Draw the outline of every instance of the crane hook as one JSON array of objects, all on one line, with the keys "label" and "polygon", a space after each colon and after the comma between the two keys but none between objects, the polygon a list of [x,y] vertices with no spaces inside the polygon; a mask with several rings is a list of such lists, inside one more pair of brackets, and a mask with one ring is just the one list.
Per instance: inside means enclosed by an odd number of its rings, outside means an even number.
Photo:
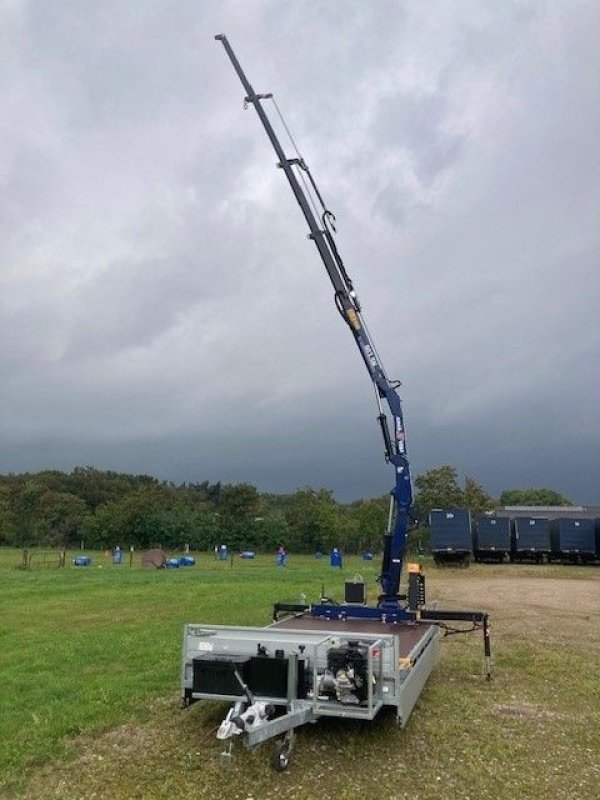
[{"label": "crane hook", "polygon": [[336,218],[334,214],[326,208],[322,216],[323,222],[326,227],[330,227],[335,234],[337,232],[336,225]]}]

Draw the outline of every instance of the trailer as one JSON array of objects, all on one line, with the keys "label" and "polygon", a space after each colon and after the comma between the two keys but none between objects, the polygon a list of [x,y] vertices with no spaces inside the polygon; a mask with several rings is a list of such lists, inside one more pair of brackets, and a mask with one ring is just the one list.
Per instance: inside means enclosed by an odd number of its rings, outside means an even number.
[{"label": "trailer", "polygon": [[481,515],[477,521],[474,540],[474,558],[477,563],[486,561],[501,562],[507,558],[511,558],[511,542],[512,526],[509,518],[487,515]]},{"label": "trailer", "polygon": [[218,737],[230,743],[227,752],[231,753],[235,739],[240,736],[248,748],[278,737],[271,764],[279,772],[287,767],[293,746],[295,729],[324,717],[341,717],[346,719],[373,720],[383,706],[393,706],[399,723],[404,726],[438,657],[440,630],[436,625],[400,623],[393,626],[377,620],[350,621],[343,618],[334,622],[309,615],[286,617],[267,627],[236,627],[191,624],[185,626],[182,667],[182,698],[185,705],[201,700],[220,700],[233,704],[219,729]]},{"label": "trailer", "polygon": [[596,548],[594,520],[589,518],[573,518],[563,517],[551,520],[550,525],[550,531],[551,547],[550,560],[572,563],[584,563],[593,562],[596,558]]},{"label": "trailer", "polygon": [[464,567],[469,565],[473,552],[473,540],[470,509],[458,508],[456,509],[433,509],[430,513],[429,519],[430,525],[430,549],[436,564],[442,566],[454,564]]},{"label": "trailer", "polygon": [[512,560],[519,561],[533,561],[541,563],[549,558],[551,553],[550,532],[550,520],[545,517],[531,517],[516,517],[513,521]]},{"label": "trailer", "polygon": [[[219,701],[231,704],[217,732],[217,738],[226,742],[223,755],[231,755],[235,742],[241,740],[248,749],[273,739],[277,739],[271,759],[272,768],[280,772],[288,767],[295,742],[295,729],[325,717],[373,721],[383,707],[393,707],[399,724],[404,727],[438,659],[441,639],[447,633],[482,630],[486,676],[491,680],[491,649],[488,614],[477,611],[449,611],[425,608],[424,575],[419,565],[409,565],[409,606],[386,613],[362,603],[337,605],[324,598],[316,605],[275,603],[272,623],[263,627],[231,626],[197,623],[184,626],[181,671],[181,696],[183,708],[204,701]],[[448,622],[469,623],[469,628],[449,627]]]}]

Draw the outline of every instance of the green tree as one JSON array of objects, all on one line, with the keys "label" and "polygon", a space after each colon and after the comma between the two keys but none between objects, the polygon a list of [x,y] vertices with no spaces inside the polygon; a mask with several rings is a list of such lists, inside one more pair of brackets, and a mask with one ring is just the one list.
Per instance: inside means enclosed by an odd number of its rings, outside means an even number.
[{"label": "green tree", "polygon": [[18,547],[36,545],[45,542],[49,533],[49,527],[43,523],[41,516],[41,502],[46,492],[45,487],[38,481],[28,475],[23,479],[17,480],[10,485],[8,497],[9,537],[9,543]]},{"label": "green tree", "polygon": [[260,517],[255,520],[255,538],[254,543],[257,549],[268,552],[273,551],[280,545],[289,548],[290,532],[288,522],[284,513],[280,510],[270,511],[265,513],[264,517]]},{"label": "green tree", "polygon": [[[146,475],[134,475],[100,470],[88,466],[86,467],[75,467],[70,475],[63,475],[63,490],[78,495],[92,511],[99,506],[109,502],[117,502],[138,489],[160,485],[156,478]],[[44,473],[45,480],[57,481],[57,473]]]},{"label": "green tree", "polygon": [[119,501],[105,504],[96,509],[96,525],[86,527],[86,535],[94,537],[93,544],[89,541],[89,546],[110,548],[117,544],[122,546],[131,544],[144,549],[153,546],[159,545],[171,546],[176,536],[172,511],[173,494],[168,488],[157,485],[148,485],[132,492]]},{"label": "green tree", "polygon": [[260,495],[256,487],[245,483],[240,484],[228,484],[220,488],[218,507],[219,513],[227,525],[250,521],[261,515],[262,507]]},{"label": "green tree", "polygon": [[150,486],[138,490],[125,497],[119,504],[122,511],[121,526],[121,536],[113,544],[134,543],[139,547],[146,548],[173,541],[171,526],[172,520],[169,515],[165,513],[170,507],[171,493],[162,487]]},{"label": "green tree", "polygon": [[[98,507],[93,515],[85,519],[82,526],[82,538],[87,548],[100,549],[111,548],[117,543],[124,543],[126,531],[123,508],[119,502],[108,502]],[[138,544],[132,539],[128,539],[128,544]]]},{"label": "green tree", "polygon": [[499,502],[503,506],[515,506],[519,505],[530,506],[569,506],[573,505],[572,501],[565,496],[555,490],[544,488],[530,488],[526,489],[514,489],[502,491]]},{"label": "green tree", "polygon": [[361,552],[364,550],[370,550],[379,552],[382,548],[382,541],[387,528],[388,512],[379,499],[362,501],[356,508],[354,512],[357,522],[357,539],[352,549],[356,552]]},{"label": "green tree", "polygon": [[218,524],[218,516],[213,512],[206,512],[194,509],[191,514],[190,521],[191,528],[188,542],[193,549],[198,550],[212,550],[215,546],[220,544],[221,533]]},{"label": "green tree", "polygon": [[10,502],[10,496],[9,487],[6,485],[0,484],[0,545],[4,545],[9,543],[11,539],[11,525]]},{"label": "green tree", "polygon": [[470,509],[472,518],[474,519],[487,511],[491,511],[496,507],[497,503],[475,479],[469,476],[465,476],[465,485],[463,493],[465,506]]},{"label": "green tree", "polygon": [[39,523],[47,533],[47,544],[59,546],[72,546],[78,544],[81,539],[84,518],[89,514],[86,504],[82,499],[68,492],[60,491],[47,491],[39,498]]},{"label": "green tree", "polygon": [[426,524],[431,510],[435,508],[453,508],[463,506],[465,502],[464,494],[457,482],[457,470],[449,465],[444,465],[425,472],[415,478],[416,491],[414,501],[415,509],[420,520]]},{"label": "green tree", "polygon": [[318,492],[313,489],[308,488],[296,492],[292,503],[286,513],[286,517],[289,527],[290,549],[300,552],[313,552],[319,548],[325,550],[340,544],[339,507],[329,490],[322,489]]},{"label": "green tree", "polygon": [[407,538],[407,554],[414,555],[419,555],[425,552],[429,549],[430,533],[429,527],[422,524],[414,528],[410,529]]}]

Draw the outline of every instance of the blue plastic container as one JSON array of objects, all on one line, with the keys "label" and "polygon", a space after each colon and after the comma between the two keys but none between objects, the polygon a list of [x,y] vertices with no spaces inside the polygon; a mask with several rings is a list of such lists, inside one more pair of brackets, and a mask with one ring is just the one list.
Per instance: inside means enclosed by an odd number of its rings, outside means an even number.
[{"label": "blue plastic container", "polygon": [[180,566],[180,560],[177,558],[170,558],[166,560],[165,566],[168,568],[179,568]]},{"label": "blue plastic container", "polygon": [[76,566],[90,566],[92,562],[91,557],[87,556],[78,556],[73,559],[73,564]]},{"label": "blue plastic container", "polygon": [[364,552],[362,557],[364,561],[369,561],[373,560],[373,556],[372,552],[368,551],[367,551],[365,552]]},{"label": "blue plastic container", "polygon": [[330,557],[330,563],[331,567],[335,567],[342,568],[342,555],[340,551],[335,547],[331,552]]},{"label": "blue plastic container", "polygon": [[192,566],[195,565],[195,558],[191,556],[187,555],[186,555],[179,558],[179,566],[182,567]]},{"label": "blue plastic container", "polygon": [[255,551],[251,550],[245,550],[240,553],[240,557],[247,560],[254,559],[256,555]]}]

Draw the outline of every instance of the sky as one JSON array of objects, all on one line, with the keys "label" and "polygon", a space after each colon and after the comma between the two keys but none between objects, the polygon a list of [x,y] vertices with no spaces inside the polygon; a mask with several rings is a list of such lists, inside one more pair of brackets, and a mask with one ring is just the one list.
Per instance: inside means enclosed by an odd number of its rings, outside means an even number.
[{"label": "sky", "polygon": [[[548,486],[581,503],[600,503],[600,6],[595,1],[329,0],[151,0],[147,3],[4,0],[0,16],[0,473],[72,468],[77,465],[155,475],[163,480],[249,482],[263,491],[290,492],[305,486],[330,488],[343,501],[386,493],[394,483],[392,468],[384,462],[373,389],[351,334],[334,309],[332,287],[270,144],[216,35],[225,32],[256,92],[272,92],[300,151],[337,219],[337,245],[361,300],[365,319],[391,379],[400,379],[412,475],[445,463],[476,479],[493,495],[509,488]],[[296,155],[285,131],[273,116],[287,155]]]}]

